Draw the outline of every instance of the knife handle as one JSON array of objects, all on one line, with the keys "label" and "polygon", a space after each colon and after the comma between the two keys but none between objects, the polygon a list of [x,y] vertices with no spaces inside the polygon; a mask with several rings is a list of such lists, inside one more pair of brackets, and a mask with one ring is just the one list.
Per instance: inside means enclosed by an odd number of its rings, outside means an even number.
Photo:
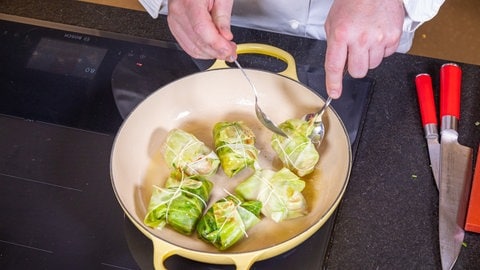
[{"label": "knife handle", "polygon": [[457,64],[451,63],[446,64],[442,65],[440,73],[440,116],[442,120],[444,116],[454,116],[458,121],[460,113],[460,99],[461,83],[462,73],[461,69]]},{"label": "knife handle", "polygon": [[415,80],[417,92],[418,102],[419,102],[422,124],[424,127],[428,124],[433,124],[438,125],[436,114],[436,110],[435,106],[431,76],[426,73],[421,73],[416,76]]}]

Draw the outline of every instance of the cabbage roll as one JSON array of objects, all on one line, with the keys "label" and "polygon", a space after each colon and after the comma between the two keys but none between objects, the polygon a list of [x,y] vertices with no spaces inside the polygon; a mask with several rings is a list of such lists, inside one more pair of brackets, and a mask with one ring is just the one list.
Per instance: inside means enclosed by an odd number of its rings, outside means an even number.
[{"label": "cabbage roll", "polygon": [[255,136],[252,130],[241,121],[234,122],[219,122],[214,126],[213,133],[214,141],[217,154],[219,156],[221,165],[223,170],[228,177],[232,177],[247,167],[255,167],[257,162],[258,151],[254,145],[255,143]]},{"label": "cabbage roll", "polygon": [[247,231],[261,220],[259,216],[262,205],[258,200],[244,201],[234,196],[230,195],[225,198],[218,201],[212,205],[200,220],[196,228],[199,238],[214,245],[218,250],[225,250],[227,249],[245,237],[248,237]]},{"label": "cabbage roll", "polygon": [[305,187],[305,182],[287,168],[283,168],[277,172],[268,169],[258,170],[251,176],[239,184],[236,188],[236,194],[247,200],[258,200],[262,202],[262,214],[276,222],[297,217],[302,216],[307,214],[307,204],[302,192]]},{"label": "cabbage roll", "polygon": [[272,135],[271,146],[277,154],[284,166],[301,177],[310,173],[315,169],[315,165],[318,163],[319,157],[318,152],[308,136],[310,135],[313,129],[312,123],[298,119],[290,119],[280,124],[279,128],[287,134],[288,138],[275,134]]},{"label": "cabbage roll", "polygon": [[215,174],[220,164],[220,161],[216,153],[199,140],[193,135],[180,129],[173,129],[168,134],[163,149],[164,158],[173,175],[180,178],[182,174],[189,176],[194,176],[198,175],[203,176],[209,176]]},{"label": "cabbage roll", "polygon": [[149,227],[161,229],[167,224],[175,230],[183,234],[188,235],[192,234],[198,221],[201,217],[206,206],[213,186],[212,182],[202,177],[186,177],[181,180],[172,177],[168,177],[164,189],[155,185],[152,193],[144,222]]}]

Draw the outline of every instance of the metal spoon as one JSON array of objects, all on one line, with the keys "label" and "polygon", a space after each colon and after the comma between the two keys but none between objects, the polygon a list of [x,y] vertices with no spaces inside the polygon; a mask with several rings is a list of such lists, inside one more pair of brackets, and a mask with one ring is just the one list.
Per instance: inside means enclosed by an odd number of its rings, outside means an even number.
[{"label": "metal spoon", "polygon": [[318,112],[314,113],[310,113],[305,115],[304,118],[305,121],[309,121],[313,118],[314,129],[313,129],[311,135],[310,133],[309,137],[314,144],[318,146],[320,144],[324,137],[325,133],[325,129],[322,118],[325,111],[330,104],[332,100],[332,99],[329,95],[324,105]]},{"label": "metal spoon", "polygon": [[[309,137],[313,143],[317,145],[317,147],[319,146],[322,141],[325,134],[325,129],[322,118],[325,111],[330,104],[332,100],[332,99],[329,95],[324,105],[318,112],[306,114],[303,119],[306,121],[310,121],[310,119],[314,118],[314,124],[315,126],[312,132],[309,136]],[[347,76],[348,71],[347,64],[345,64],[345,67],[343,73],[343,77]]]},{"label": "metal spoon", "polygon": [[233,60],[237,66],[241,71],[253,90],[255,97],[255,107],[256,115],[259,121],[267,128],[273,132],[280,135],[284,137],[288,137],[277,125],[273,123],[270,119],[262,110],[259,106],[258,103],[258,94],[256,89],[254,85],[251,81],[242,67],[237,60]]}]

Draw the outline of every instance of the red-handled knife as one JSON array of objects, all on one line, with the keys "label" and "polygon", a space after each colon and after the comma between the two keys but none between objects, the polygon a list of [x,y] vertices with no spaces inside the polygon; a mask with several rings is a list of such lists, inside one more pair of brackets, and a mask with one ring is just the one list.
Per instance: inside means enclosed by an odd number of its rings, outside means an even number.
[{"label": "red-handled knife", "polygon": [[439,187],[439,174],[440,152],[440,147],[438,129],[438,125],[436,113],[435,102],[433,92],[431,75],[424,73],[417,75],[415,79],[417,94],[420,110],[421,117],[428,148],[430,161],[434,179],[438,189]]},{"label": "red-handled knife", "polygon": [[461,249],[464,237],[464,225],[472,175],[472,149],[459,144],[457,130],[460,112],[461,70],[459,66],[455,64],[446,64],[441,67],[440,76],[440,107],[441,129],[440,164],[439,183],[439,230],[440,250],[442,269],[452,269],[457,259]]}]

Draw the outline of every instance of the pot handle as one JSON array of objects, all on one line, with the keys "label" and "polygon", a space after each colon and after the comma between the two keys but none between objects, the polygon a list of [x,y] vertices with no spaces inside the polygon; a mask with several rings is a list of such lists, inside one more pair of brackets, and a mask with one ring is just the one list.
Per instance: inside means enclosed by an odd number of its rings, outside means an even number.
[{"label": "pot handle", "polygon": [[154,269],[157,270],[166,270],[166,268],[164,264],[164,261],[170,256],[178,254],[181,250],[181,249],[173,245],[164,242],[153,237],[151,240],[152,240],[153,244],[153,259]]},{"label": "pot handle", "polygon": [[[291,54],[286,51],[274,46],[258,43],[245,43],[237,45],[237,54],[261,54],[274,57],[284,61],[287,65],[286,69],[277,74],[283,75],[292,79],[298,81],[298,79],[295,60]],[[229,68],[229,67],[224,60],[216,60],[209,69],[210,70],[214,69]]]},{"label": "pot handle", "polygon": [[231,258],[234,262],[236,269],[237,270],[249,270],[253,264],[257,261],[257,258],[263,253],[261,250],[260,252],[250,253],[241,254],[237,254],[231,257]]},{"label": "pot handle", "polygon": [[[164,263],[170,256],[175,255],[183,256],[186,258],[190,258],[191,255],[183,249],[165,242],[156,238],[152,237],[151,239],[153,243],[153,262],[155,270],[167,270]],[[221,260],[219,260],[219,263],[227,264],[231,263],[235,265],[236,270],[249,270],[251,267],[263,253],[263,251],[256,251],[258,252],[241,253],[230,256],[224,256],[220,255]],[[191,259],[196,260],[192,258]]]}]

